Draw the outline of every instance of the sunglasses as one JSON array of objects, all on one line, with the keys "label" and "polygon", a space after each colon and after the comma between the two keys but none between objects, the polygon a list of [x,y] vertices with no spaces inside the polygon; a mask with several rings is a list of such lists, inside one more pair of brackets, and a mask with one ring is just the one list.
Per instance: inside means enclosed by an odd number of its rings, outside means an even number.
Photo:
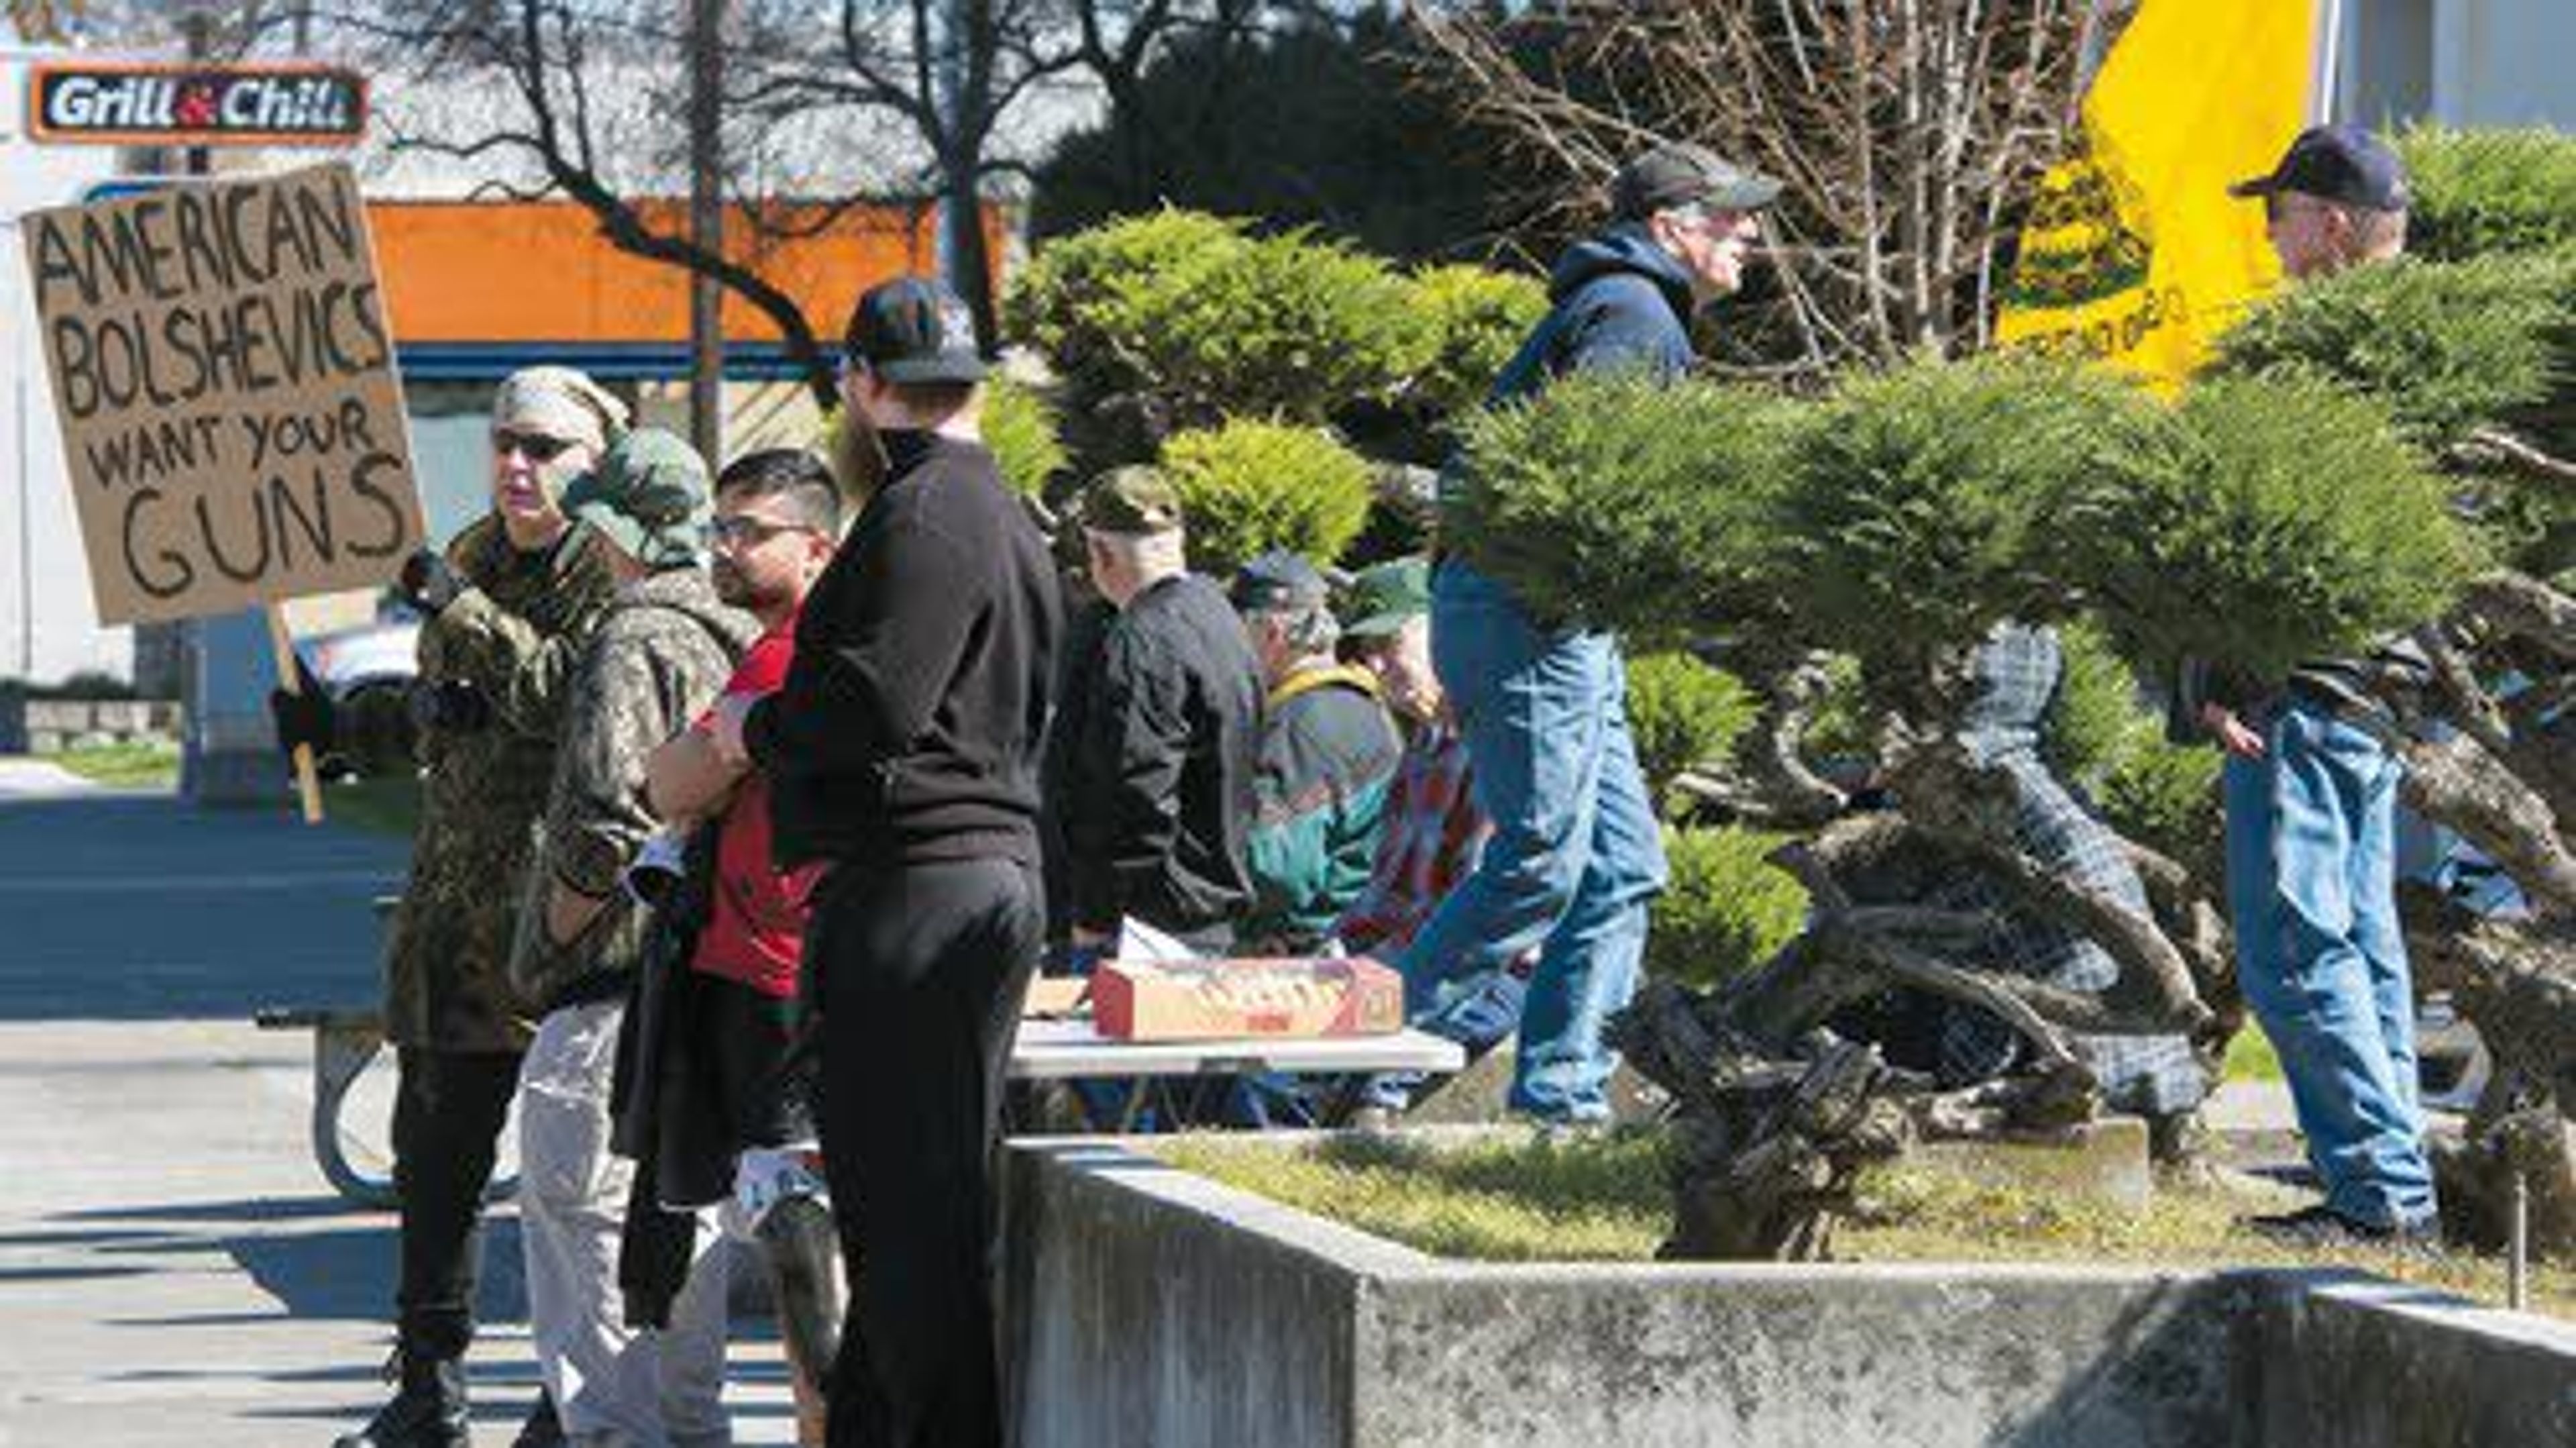
[{"label": "sunglasses", "polygon": [[732,549],[755,547],[780,534],[799,532],[814,533],[819,531],[807,524],[774,522],[746,515],[732,515],[713,519],[704,526],[704,537],[711,546]]},{"label": "sunglasses", "polygon": [[534,463],[542,465],[553,461],[575,444],[569,441],[535,433],[521,432],[504,428],[495,428],[491,434],[495,457],[506,457],[515,451]]}]

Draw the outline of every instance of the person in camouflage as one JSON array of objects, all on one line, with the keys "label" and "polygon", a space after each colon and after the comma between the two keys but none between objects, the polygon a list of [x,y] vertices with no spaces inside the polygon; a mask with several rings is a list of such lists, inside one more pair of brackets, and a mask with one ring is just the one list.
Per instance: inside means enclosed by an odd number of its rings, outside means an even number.
[{"label": "person in camouflage", "polygon": [[541,1373],[570,1443],[721,1445],[732,1441],[721,1403],[726,1291],[720,1256],[703,1257],[671,1310],[668,1329],[637,1332],[626,1322],[619,1282],[620,1233],[635,1168],[612,1153],[611,1077],[625,1004],[645,948],[650,913],[622,888],[622,876],[658,823],[645,800],[647,758],[712,704],[761,626],[752,615],[721,603],[706,569],[707,467],[683,442],[667,433],[639,429],[566,495],[566,512],[599,531],[620,586],[570,677],[560,748],[510,957],[511,987],[543,1012],[521,1074],[521,1223],[532,1331]]},{"label": "person in camouflage", "polygon": [[[422,614],[418,676],[401,720],[359,710],[336,721],[319,692],[277,697],[280,743],[328,749],[334,740],[408,736],[420,759],[422,804],[407,887],[393,914],[385,957],[385,1027],[399,1064],[392,1136],[400,1214],[398,1393],[362,1431],[336,1439],[337,1448],[442,1448],[467,1442],[463,1355],[474,1334],[481,1208],[531,1025],[506,973],[518,889],[533,839],[535,805],[553,768],[555,727],[568,665],[607,603],[613,585],[600,540],[567,520],[558,503],[568,480],[587,471],[624,426],[625,407],[577,371],[543,366],[512,375],[497,393],[493,413],[493,507],[439,552],[424,551],[404,566],[401,591]],[[540,1402],[528,1441],[542,1441],[549,1414]]]}]

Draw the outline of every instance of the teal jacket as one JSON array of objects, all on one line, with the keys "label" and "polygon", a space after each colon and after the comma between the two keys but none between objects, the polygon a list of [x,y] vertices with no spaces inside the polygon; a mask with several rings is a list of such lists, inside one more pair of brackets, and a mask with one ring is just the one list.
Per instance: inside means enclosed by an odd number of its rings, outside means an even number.
[{"label": "teal jacket", "polygon": [[1255,784],[1256,809],[1246,856],[1255,888],[1254,908],[1237,933],[1243,949],[1303,954],[1324,943],[1333,924],[1369,882],[1388,791],[1402,753],[1401,737],[1378,695],[1377,681],[1363,670],[1333,666],[1295,673],[1271,691],[1265,703],[1259,764]]}]

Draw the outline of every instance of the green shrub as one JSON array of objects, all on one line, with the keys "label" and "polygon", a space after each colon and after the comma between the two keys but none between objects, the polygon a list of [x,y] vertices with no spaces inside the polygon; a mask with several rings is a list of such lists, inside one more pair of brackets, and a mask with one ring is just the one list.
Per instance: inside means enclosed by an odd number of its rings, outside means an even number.
[{"label": "green shrub", "polygon": [[1803,742],[1803,756],[1812,763],[1867,761],[1877,754],[1879,720],[1863,685],[1861,662],[1849,654],[1836,654],[1826,660],[1824,688],[1811,713]]},{"label": "green shrub", "polygon": [[980,424],[984,440],[995,455],[1003,480],[1013,491],[1028,497],[1042,497],[1050,481],[1064,472],[1070,461],[1060,436],[1060,420],[1054,405],[1041,393],[1006,378],[997,378],[986,389]]},{"label": "green shrub", "polygon": [[1737,678],[1685,652],[1643,654],[1627,662],[1626,709],[1641,767],[1655,797],[1660,798],[1680,771],[1698,764],[1726,759],[1758,715],[1760,702]]},{"label": "green shrub", "polygon": [[1438,416],[1459,413],[1483,401],[1499,373],[1549,308],[1545,286],[1532,278],[1465,265],[1428,268],[1410,278],[1410,307],[1427,325],[1433,342],[1427,360],[1411,383],[1410,400]]},{"label": "green shrub", "polygon": [[2311,376],[2212,379],[2187,391],[2163,445],[2092,490],[2063,527],[2068,577],[2087,582],[2124,653],[2151,666],[2189,654],[2265,681],[2278,679],[2300,660],[2348,653],[2443,612],[2475,560],[2467,535],[2448,512],[2443,485],[2376,404]]},{"label": "green shrub", "polygon": [[1009,314],[1062,372],[1096,393],[1144,390],[1167,399],[1182,419],[1206,422],[1233,415],[1315,423],[1353,400],[1390,396],[1429,359],[1435,342],[1405,280],[1379,260],[1302,231],[1267,237],[1249,236],[1243,223],[1172,211],[1110,224],[1054,242],[1031,262]]},{"label": "green shrub", "polygon": [[2399,134],[2395,145],[2408,170],[2413,193],[2409,219],[2409,250],[2422,257],[2450,260],[2507,251],[2538,251],[2576,240],[2576,139],[2554,128],[2458,130],[2422,126]]},{"label": "green shrub", "polygon": [[1005,302],[1005,326],[1049,357],[1061,372],[1111,382],[1132,381],[1143,359],[1131,346],[1133,335],[1171,305],[1170,297],[1193,273],[1220,265],[1248,245],[1240,223],[1200,213],[1166,209],[1056,240],[1040,249],[1020,273]]},{"label": "green shrub", "polygon": [[2218,779],[2225,760],[2215,746],[2167,744],[2159,732],[2138,736],[2087,789],[2093,805],[2106,823],[2126,837],[2188,865],[2212,859],[2221,827],[2221,801]]},{"label": "green shrub", "polygon": [[1333,562],[1364,526],[1373,495],[1370,464],[1319,429],[1237,420],[1216,429],[1179,433],[1166,442],[1161,461],[1181,498],[1193,567],[1222,578],[1249,559],[1275,547],[1299,552],[1320,565]]},{"label": "green shrub", "polygon": [[1804,441],[1781,501],[1779,536],[1797,572],[1797,605],[1829,648],[1909,664],[1934,648],[1977,640],[2002,618],[2045,623],[2072,602],[2059,562],[2054,521],[2069,499],[2127,469],[2163,423],[2155,403],[2127,382],[2058,361],[1999,355],[1960,362],[1923,361],[1853,381],[1829,402]]},{"label": "green shrub", "polygon": [[2091,620],[2081,620],[2061,630],[2066,672],[2043,730],[2043,750],[2052,771],[2087,797],[2099,815],[2123,835],[2187,863],[2204,859],[2220,825],[2216,776],[2223,760],[2215,747],[2166,743],[2162,715],[2144,705],[2132,666],[2115,651],[2107,631]]},{"label": "green shrub", "polygon": [[1671,873],[1667,889],[1653,903],[1644,967],[1656,977],[1706,989],[1760,966],[1804,929],[1808,898],[1794,879],[1764,858],[1782,841],[1780,836],[1733,827],[1709,829],[1666,829],[1663,841]]},{"label": "green shrub", "polygon": [[2550,400],[2576,363],[2576,249],[2543,255],[2501,256],[2438,265],[2405,259],[2351,269],[2283,290],[2220,339],[2217,367],[2232,374],[2309,369],[2382,400],[2409,437],[2430,448],[2455,443],[2480,426],[2512,423]]},{"label": "green shrub", "polygon": [[2076,620],[2057,630],[2064,660],[2060,684],[2043,727],[2043,753],[2052,771],[2064,780],[2089,790],[2126,758],[2142,738],[2161,733],[2161,721],[2142,706],[2133,667],[2117,653],[2105,631],[2091,620]]},{"label": "green shrub", "polygon": [[1766,499],[1787,467],[1801,408],[1757,389],[1690,383],[1667,386],[1635,373],[1570,376],[1525,402],[1475,413],[1463,422],[1464,454],[1439,524],[1445,540],[1479,569],[1508,583],[1537,618],[1619,629],[1647,640],[1686,639],[1711,628],[1758,599],[1758,581],[1774,564]]}]

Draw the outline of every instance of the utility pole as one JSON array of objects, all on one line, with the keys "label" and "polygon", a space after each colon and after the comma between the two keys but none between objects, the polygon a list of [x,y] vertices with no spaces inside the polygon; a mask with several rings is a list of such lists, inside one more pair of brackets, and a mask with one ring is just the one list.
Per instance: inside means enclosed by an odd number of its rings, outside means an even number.
[{"label": "utility pole", "polygon": [[[721,184],[721,118],[725,0],[690,0],[690,232],[692,244],[707,255],[722,256],[724,223]],[[724,365],[721,288],[712,276],[694,270],[690,277],[690,442],[712,467],[721,467],[723,442],[722,388]]]}]

